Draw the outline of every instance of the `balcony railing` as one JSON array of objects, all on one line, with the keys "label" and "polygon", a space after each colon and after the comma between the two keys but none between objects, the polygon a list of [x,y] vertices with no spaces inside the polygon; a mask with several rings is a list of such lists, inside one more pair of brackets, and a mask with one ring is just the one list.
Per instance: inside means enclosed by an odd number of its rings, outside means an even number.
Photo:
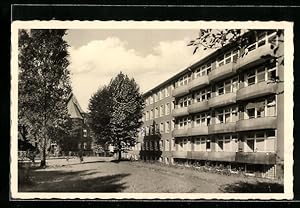
[{"label": "balcony railing", "polygon": [[275,116],[269,116],[265,117],[257,118],[241,120],[237,121],[236,126],[236,131],[247,131],[251,130],[270,129],[275,129],[277,126],[277,117]]},{"label": "balcony railing", "polygon": [[196,102],[188,106],[188,112],[191,113],[195,113],[205,111],[209,109],[208,101],[206,100],[207,101],[197,102]]},{"label": "balcony railing", "polygon": [[276,154],[271,152],[237,152],[236,155],[235,161],[241,163],[262,164],[275,164],[276,160]]},{"label": "balcony railing", "polygon": [[227,152],[222,151],[218,152],[208,152],[208,160],[215,161],[226,161],[231,162],[235,161],[236,153],[237,152]]},{"label": "balcony railing", "polygon": [[[257,47],[246,54],[242,58],[238,59],[237,68],[238,66],[237,70],[243,70],[254,66],[262,63],[273,56],[274,52],[273,53],[274,46],[268,43],[269,44],[262,45],[264,46]],[[257,43],[253,43],[256,44],[257,46]],[[247,47],[250,48],[250,47],[251,46]]]},{"label": "balcony railing", "polygon": [[172,151],[172,154],[173,158],[182,158],[183,159],[187,158],[187,156],[188,152],[186,151]]},{"label": "balcony railing", "polygon": [[231,133],[236,131],[236,122],[232,122],[228,123],[214,124],[209,125],[208,128],[208,133],[211,134],[227,133]]},{"label": "balcony railing", "polygon": [[188,85],[188,89],[191,90],[196,90],[205,86],[209,84],[209,80],[207,75],[205,75],[203,76],[197,77],[189,82]]},{"label": "balcony railing", "polygon": [[216,96],[212,98],[208,101],[208,104],[210,108],[215,108],[228,105],[231,104],[236,103],[236,92],[230,92],[232,93],[228,93],[221,95]]},{"label": "balcony railing", "polygon": [[208,135],[208,126],[196,126],[198,127],[189,128],[188,131],[188,136],[193,136],[204,135]]},{"label": "balcony railing", "polygon": [[259,97],[265,96],[267,95],[276,93],[277,89],[277,83],[273,83],[269,81],[265,81],[256,84],[241,88],[237,91],[237,100],[246,100]]},{"label": "balcony railing", "polygon": [[235,63],[231,62],[231,63],[226,64],[216,68],[217,69],[212,70],[209,74],[209,81],[218,81],[225,78],[229,77],[235,74],[236,72],[236,68]]},{"label": "balcony railing", "polygon": [[188,136],[188,129],[187,128],[185,129],[174,129],[172,132],[172,136],[175,137],[184,137]]},{"label": "balcony railing", "polygon": [[185,116],[189,114],[188,109],[188,107],[180,107],[182,108],[177,108],[173,109],[172,114],[173,117],[176,117]]},{"label": "balcony railing", "polygon": [[176,97],[180,97],[189,93],[189,90],[188,85],[182,85],[184,86],[179,86],[174,89],[172,93],[172,96]]}]

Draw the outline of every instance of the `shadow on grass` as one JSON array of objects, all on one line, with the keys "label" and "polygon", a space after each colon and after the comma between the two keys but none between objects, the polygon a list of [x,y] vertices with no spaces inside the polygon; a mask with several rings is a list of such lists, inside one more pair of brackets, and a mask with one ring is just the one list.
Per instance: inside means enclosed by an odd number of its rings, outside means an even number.
[{"label": "shadow on grass", "polygon": [[98,177],[92,176],[101,172],[97,171],[93,172],[89,171],[62,171],[42,169],[19,169],[19,174],[18,187],[20,192],[120,192],[126,188],[126,184],[120,181],[123,179],[131,174],[123,174],[107,175]]},{"label": "shadow on grass", "polygon": [[284,189],[282,184],[269,182],[256,182],[252,183],[241,181],[240,182],[233,184],[228,184],[221,187],[220,189],[222,192],[231,193],[283,193]]},{"label": "shadow on grass", "polygon": [[127,158],[123,158],[119,160],[112,160],[108,162],[112,162],[115,163],[126,162],[132,162],[135,160],[125,159]]}]

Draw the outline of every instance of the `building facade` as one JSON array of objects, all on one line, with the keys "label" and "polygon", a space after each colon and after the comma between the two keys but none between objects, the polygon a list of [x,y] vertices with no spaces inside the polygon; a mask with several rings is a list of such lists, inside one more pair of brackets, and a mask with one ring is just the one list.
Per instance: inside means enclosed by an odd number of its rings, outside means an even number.
[{"label": "building facade", "polygon": [[82,151],[84,155],[88,156],[93,154],[92,147],[92,133],[87,123],[86,113],[82,109],[74,94],[72,92],[68,98],[67,105],[68,111],[71,121],[72,129],[70,135],[62,140],[65,141],[61,145],[57,145],[56,142],[51,144],[51,150],[52,154],[57,156],[60,155],[77,155],[79,151]]},{"label": "building facade", "polygon": [[239,170],[251,175],[271,178],[283,176],[284,143],[284,91],[283,81],[284,77],[284,51],[283,34],[273,30],[250,31],[244,34],[249,42],[241,47],[236,43],[231,43],[217,50],[144,94],[146,105],[143,118],[144,124],[140,139],[141,143],[135,148],[134,156],[147,161],[159,161],[169,164],[178,163],[204,165],[222,165],[228,167],[231,171]]}]

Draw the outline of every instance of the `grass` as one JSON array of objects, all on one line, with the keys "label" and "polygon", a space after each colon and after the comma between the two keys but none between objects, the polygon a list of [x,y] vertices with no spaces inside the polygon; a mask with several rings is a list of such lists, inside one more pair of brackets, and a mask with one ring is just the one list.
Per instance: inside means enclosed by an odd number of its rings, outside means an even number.
[{"label": "grass", "polygon": [[268,193],[283,192],[283,184],[265,179],[258,179],[249,177],[237,176],[230,176],[207,172],[202,171],[189,168],[170,166],[155,163],[151,163],[123,161],[119,163],[105,158],[85,158],[84,163],[80,163],[78,159],[73,159],[68,161],[62,160],[49,162],[47,168],[43,169],[28,166],[26,167],[19,167],[19,191],[24,192],[115,192],[148,193],[220,193],[224,192],[229,193]]}]

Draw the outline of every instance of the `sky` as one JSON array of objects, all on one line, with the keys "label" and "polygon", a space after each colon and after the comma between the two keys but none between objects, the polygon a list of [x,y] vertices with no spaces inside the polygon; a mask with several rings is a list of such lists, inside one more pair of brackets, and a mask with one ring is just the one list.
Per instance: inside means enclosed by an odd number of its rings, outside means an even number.
[{"label": "sky", "polygon": [[101,87],[108,84],[110,80],[114,77],[121,71],[129,76],[134,78],[140,87],[142,93],[151,89],[211,52],[208,50],[204,51],[200,50],[193,55],[194,48],[186,46],[189,41],[196,38],[199,31],[194,29],[97,29],[69,29],[64,39],[69,43],[70,62],[69,69],[71,73],[71,80],[73,91],[83,110],[88,111],[89,98]]}]

